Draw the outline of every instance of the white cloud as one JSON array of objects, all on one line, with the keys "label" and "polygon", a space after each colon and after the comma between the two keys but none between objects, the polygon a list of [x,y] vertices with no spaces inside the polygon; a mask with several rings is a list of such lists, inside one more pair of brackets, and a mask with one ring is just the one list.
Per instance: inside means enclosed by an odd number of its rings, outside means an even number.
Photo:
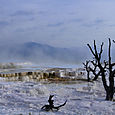
[{"label": "white cloud", "polygon": [[98,42],[100,39],[104,42],[107,37],[111,37],[114,38],[115,34],[114,30],[115,26],[115,14],[114,16],[115,6],[114,8],[115,1],[113,0],[59,0],[33,0],[35,1],[29,0],[12,0],[8,1],[4,0],[0,0],[0,20],[1,18],[0,25],[0,32],[1,38],[0,36],[0,41],[9,41],[7,40],[18,42],[32,41],[33,40],[37,42],[39,42],[61,47],[74,47],[80,45],[85,45],[86,42],[91,42],[95,38]]}]

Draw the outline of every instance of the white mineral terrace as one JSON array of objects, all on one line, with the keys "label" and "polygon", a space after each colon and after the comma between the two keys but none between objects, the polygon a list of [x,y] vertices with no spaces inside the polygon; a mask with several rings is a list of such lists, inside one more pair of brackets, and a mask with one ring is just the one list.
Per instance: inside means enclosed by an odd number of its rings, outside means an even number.
[{"label": "white mineral terrace", "polygon": [[28,79],[34,79],[38,80],[42,79],[53,78],[57,77],[60,78],[71,78],[69,79],[73,78],[77,79],[78,77],[78,79],[84,77],[85,73],[85,70],[84,69],[76,68],[78,69],[73,68],[75,69],[69,68],[51,68],[49,69],[39,70],[29,71],[31,70],[16,71],[18,70],[14,71],[8,71],[2,72],[0,73],[0,77],[11,78],[18,79],[16,80],[21,79],[24,77]]}]

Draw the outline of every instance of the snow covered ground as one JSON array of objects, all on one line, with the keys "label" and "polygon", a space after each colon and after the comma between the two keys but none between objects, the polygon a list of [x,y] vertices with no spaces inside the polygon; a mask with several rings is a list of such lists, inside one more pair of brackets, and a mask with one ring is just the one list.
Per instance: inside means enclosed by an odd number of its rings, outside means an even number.
[{"label": "snow covered ground", "polygon": [[[26,81],[7,81],[0,79],[0,115],[18,115],[20,114],[27,115],[30,113],[33,115],[115,115],[115,102],[105,101],[105,92],[104,90],[101,82],[90,83],[81,81],[67,82],[54,83],[46,82]],[[65,102],[65,100],[67,100],[67,104],[61,108],[60,109],[60,110],[56,112],[48,111],[50,112],[41,111],[41,107],[46,104],[50,94],[54,94],[55,105],[61,104]]]}]

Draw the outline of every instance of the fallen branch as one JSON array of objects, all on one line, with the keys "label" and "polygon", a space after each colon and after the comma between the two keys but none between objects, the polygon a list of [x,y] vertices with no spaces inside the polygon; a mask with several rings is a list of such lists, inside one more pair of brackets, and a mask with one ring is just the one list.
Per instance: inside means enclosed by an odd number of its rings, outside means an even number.
[{"label": "fallen branch", "polygon": [[52,99],[54,95],[50,95],[49,98],[48,103],[49,101],[49,105],[45,105],[40,109],[47,111],[48,111],[52,110],[53,112],[53,109],[59,110],[59,108],[65,105],[67,101],[66,99],[65,103],[62,104],[58,106],[54,106],[54,100],[52,100]]}]

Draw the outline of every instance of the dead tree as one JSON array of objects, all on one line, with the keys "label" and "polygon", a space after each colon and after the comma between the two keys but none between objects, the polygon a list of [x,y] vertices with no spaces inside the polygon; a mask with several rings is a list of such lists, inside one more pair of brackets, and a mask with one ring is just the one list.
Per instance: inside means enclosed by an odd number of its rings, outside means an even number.
[{"label": "dead tree", "polygon": [[50,95],[49,98],[48,102],[49,104],[50,105],[45,105],[40,109],[47,111],[49,111],[55,109],[55,110],[59,110],[59,108],[65,105],[67,101],[66,99],[65,103],[62,104],[58,106],[54,106],[54,100],[52,100],[52,99],[54,95]]},{"label": "dead tree", "polygon": [[[97,60],[92,60],[94,61],[91,61],[92,66],[93,64],[93,69],[90,65],[90,71],[93,73],[94,77],[92,80],[94,81],[98,79],[98,78],[101,74],[100,68],[98,66],[98,61]],[[107,66],[108,65],[106,61],[104,59],[104,65],[103,63],[104,66],[103,67],[105,71]]]},{"label": "dead tree", "polygon": [[[94,49],[88,44],[87,44],[90,50],[94,57],[94,58],[97,62],[98,63],[94,66],[98,66],[99,70],[99,74],[101,75],[104,88],[106,92],[106,100],[111,100],[109,101],[113,100],[114,90],[114,81],[115,69],[113,69],[113,66],[115,66],[115,64],[111,62],[111,41],[109,37],[109,41],[108,56],[108,63],[105,61],[104,60],[102,64],[102,60],[101,57],[102,59],[103,45],[104,43],[101,44],[101,47],[99,52],[97,51],[97,47],[94,39]],[[108,78],[109,84],[107,84],[106,74],[108,70]]]},{"label": "dead tree", "polygon": [[[89,81],[93,81],[97,80],[100,75],[100,73],[99,69],[97,65],[97,60],[92,60],[94,61],[86,61],[86,63],[83,63],[85,70],[86,68],[87,74],[87,79],[89,83]],[[94,77],[95,78],[90,77],[90,73],[93,73]]]},{"label": "dead tree", "polygon": [[85,61],[87,62],[83,63],[85,70],[86,68],[87,74],[87,79],[89,83],[90,80],[90,76],[89,78],[90,73],[89,62],[91,61]]}]

